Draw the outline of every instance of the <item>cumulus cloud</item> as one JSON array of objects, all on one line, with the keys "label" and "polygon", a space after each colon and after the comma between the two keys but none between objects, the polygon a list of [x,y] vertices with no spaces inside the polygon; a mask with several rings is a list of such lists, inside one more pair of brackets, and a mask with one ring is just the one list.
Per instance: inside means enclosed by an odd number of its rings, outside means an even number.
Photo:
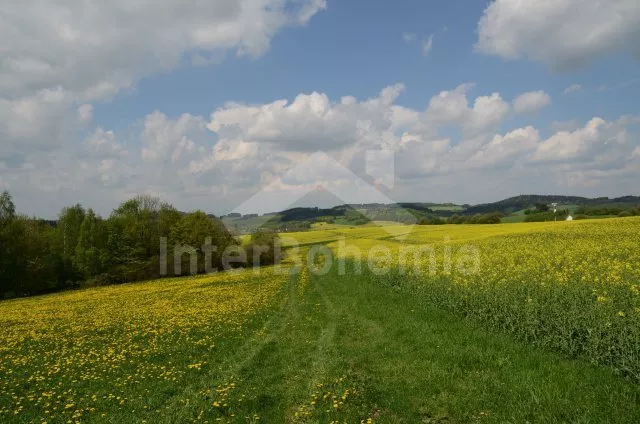
[{"label": "cumulus cloud", "polygon": [[474,86],[473,84],[462,84],[453,90],[443,91],[431,98],[426,114],[426,126],[437,127],[449,124],[455,124],[461,126],[469,136],[494,129],[505,119],[510,110],[509,104],[503,100],[499,93],[494,93],[488,96],[480,96],[475,99],[471,108],[467,94]]},{"label": "cumulus cloud", "polygon": [[543,91],[533,91],[531,92],[523,93],[516,98],[513,105],[516,113],[527,114],[535,113],[547,106],[551,104],[551,97]]},{"label": "cumulus cloud", "polygon": [[587,162],[598,159],[597,163],[600,167],[607,165],[612,161],[618,161],[630,156],[637,143],[630,138],[628,128],[632,123],[638,121],[638,117],[624,117],[614,122],[609,122],[597,117],[588,121],[584,127],[571,131],[560,131],[541,143],[533,155],[532,160],[542,162],[562,162],[566,163]]},{"label": "cumulus cloud", "polygon": [[0,132],[6,147],[0,155],[15,164],[22,164],[29,152],[42,149],[53,150],[74,140],[78,127],[90,123],[93,117],[92,102],[108,100],[122,90],[130,88],[142,77],[179,66],[183,57],[193,54],[199,57],[194,62],[202,65],[203,59],[213,61],[223,52],[231,51],[241,56],[259,56],[267,51],[275,34],[283,28],[304,25],[318,12],[326,7],[326,0],[215,0],[203,2],[198,0],[153,2],[146,0],[118,0],[106,2],[72,2],[57,0],[43,2],[29,0],[4,3],[0,19]]},{"label": "cumulus cloud", "polygon": [[[286,199],[319,183],[337,190],[348,183],[330,168],[309,165],[299,168],[317,151],[327,152],[332,162],[348,168],[363,180],[375,185],[377,181],[368,168],[372,150],[395,156],[395,181],[385,189],[392,199],[477,201],[485,200],[476,190],[491,190],[496,196],[514,194],[506,188],[522,191],[553,191],[558,187],[606,186],[614,178],[623,178],[613,170],[622,168],[630,182],[633,175],[640,176],[638,139],[632,134],[639,117],[624,117],[612,122],[597,117],[584,124],[574,123],[544,139],[533,126],[502,130],[511,109],[499,93],[470,96],[473,84],[465,84],[433,95],[424,110],[402,106],[399,101],[405,85],[397,84],[382,89],[375,97],[361,99],[350,96],[332,99],[325,93],[300,94],[292,99],[252,105],[229,103],[213,111],[210,117],[187,114],[171,117],[159,111],[149,114],[138,124],[120,132],[97,128],[74,151],[66,150],[30,155],[18,165],[0,156],[0,183],[15,193],[18,204],[25,204],[36,213],[54,208],[48,216],[53,216],[63,206],[80,200],[106,214],[117,202],[137,193],[157,194],[184,209],[200,208],[214,213],[232,209],[265,187],[270,186]],[[280,179],[292,169],[297,169],[296,178]]]},{"label": "cumulus cloud", "polygon": [[110,130],[105,131],[103,128],[98,128],[84,140],[83,145],[86,148],[81,152],[81,156],[95,157],[101,159],[115,159],[127,157],[128,152],[117,140],[114,132]]},{"label": "cumulus cloud", "polygon": [[198,0],[151,2],[147,0],[118,0],[107,2],[84,2],[71,4],[61,0],[54,0],[43,3],[31,1],[4,4],[0,22],[0,93],[10,98],[60,86],[84,99],[103,98],[131,85],[141,75],[175,66],[186,51],[202,51],[233,50],[239,55],[259,56],[268,50],[273,37],[281,28],[306,24],[314,14],[327,6],[324,0],[291,1],[287,0],[215,0],[204,2]]},{"label": "cumulus cloud", "polygon": [[38,150],[49,151],[62,146],[65,141],[72,137],[74,128],[78,122],[78,115],[70,110],[73,100],[62,88],[42,90],[30,95],[15,99],[8,99],[0,96],[0,132],[3,136],[3,148],[0,157],[4,155],[11,155],[24,156]]},{"label": "cumulus cloud", "polygon": [[325,93],[300,94],[291,102],[285,99],[262,105],[253,106],[231,103],[215,111],[212,115],[208,128],[224,139],[230,140],[239,139],[246,141],[275,145],[279,148],[292,151],[314,151],[318,150],[331,151],[353,143],[359,138],[361,133],[368,131],[368,127],[380,128],[390,126],[393,113],[391,108],[395,100],[404,89],[404,85],[398,84],[383,89],[377,97],[362,101],[348,96],[344,97],[338,102],[332,102]]},{"label": "cumulus cloud", "polygon": [[514,161],[523,157],[525,153],[529,152],[535,149],[540,140],[540,136],[538,132],[535,128],[530,126],[514,130],[504,135],[495,135],[489,143],[481,147],[466,163],[472,167],[494,167],[504,165],[513,165]]},{"label": "cumulus cloud", "polygon": [[78,116],[78,120],[81,124],[85,124],[90,122],[93,118],[93,106],[90,104],[82,104],[84,105],[80,105],[77,109]]},{"label": "cumulus cloud", "polygon": [[478,40],[475,48],[480,52],[499,56],[506,59],[516,59],[524,56],[528,59],[545,63],[556,71],[572,70],[586,65],[597,59],[616,52],[632,53],[636,58],[640,53],[640,4],[635,0],[610,0],[605,2],[598,0],[544,0],[534,1],[512,0],[495,0],[488,6],[478,24]]},{"label": "cumulus cloud", "polygon": [[185,114],[181,115],[177,120],[171,120],[164,114],[158,111],[156,111],[146,117],[144,121],[144,127],[141,136],[143,147],[141,151],[141,156],[144,161],[151,162],[164,162],[168,161],[175,162],[184,154],[196,151],[196,144],[193,139],[201,139],[205,137],[205,127],[206,123],[202,117]]}]

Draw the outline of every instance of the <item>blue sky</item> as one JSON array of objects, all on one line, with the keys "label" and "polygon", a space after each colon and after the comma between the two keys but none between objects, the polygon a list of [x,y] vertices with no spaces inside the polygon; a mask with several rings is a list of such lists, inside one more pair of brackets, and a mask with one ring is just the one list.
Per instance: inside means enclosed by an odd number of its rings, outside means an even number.
[{"label": "blue sky", "polygon": [[[377,0],[368,1],[329,2],[327,10],[318,14],[306,27],[285,29],[274,37],[269,53],[257,58],[238,58],[231,52],[218,64],[201,67],[190,66],[189,59],[178,69],[144,78],[136,86],[135,91],[124,91],[113,101],[96,105],[94,117],[107,127],[128,126],[132,117],[142,117],[158,109],[174,117],[186,112],[205,115],[228,101],[264,103],[283,98],[291,99],[300,93],[323,92],[335,99],[347,94],[360,98],[374,97],[381,88],[401,81],[409,88],[399,100],[400,104],[423,110],[432,95],[465,82],[475,82],[479,93],[500,92],[506,98],[512,98],[527,90],[543,90],[555,95],[556,103],[540,117],[562,120],[587,119],[595,114],[612,119],[626,113],[638,112],[640,88],[640,63],[625,54],[616,54],[576,72],[555,73],[542,64],[516,60],[508,61],[495,57],[474,53],[474,45],[477,40],[477,24],[487,1],[408,1],[397,4]],[[582,95],[559,98],[570,84],[582,84],[589,92]],[[420,42],[434,33],[434,47],[427,57],[421,54]],[[634,80],[635,84],[619,89],[600,92],[599,87],[627,83]],[[413,44],[403,41],[404,33],[416,34],[417,39]]]},{"label": "blue sky", "polygon": [[[523,193],[559,193],[593,195],[635,194],[640,158],[638,135],[640,80],[640,5],[631,0],[614,0],[604,6],[595,0],[546,0],[529,4],[514,0],[476,1],[417,1],[245,0],[241,3],[217,0],[206,6],[197,1],[117,1],[107,5],[64,6],[63,0],[53,0],[42,15],[33,13],[28,3],[12,5],[1,21],[0,114],[5,147],[0,155],[0,188],[10,189],[23,212],[51,216],[67,203],[81,202],[106,214],[120,201],[138,192],[157,194],[182,209],[200,208],[219,213],[233,208],[277,180],[315,151],[326,151],[343,165],[374,182],[358,164],[367,150],[382,149],[394,151],[396,179],[385,195],[394,200],[480,202]],[[299,194],[309,186],[280,186],[276,189]],[[336,184],[318,169],[316,184]],[[341,106],[343,96],[354,96],[353,104]],[[380,94],[387,87],[395,87],[389,99]],[[523,98],[517,107],[516,97],[526,93],[537,93]],[[53,19],[39,22],[47,13]],[[273,103],[286,98],[287,105]]]}]

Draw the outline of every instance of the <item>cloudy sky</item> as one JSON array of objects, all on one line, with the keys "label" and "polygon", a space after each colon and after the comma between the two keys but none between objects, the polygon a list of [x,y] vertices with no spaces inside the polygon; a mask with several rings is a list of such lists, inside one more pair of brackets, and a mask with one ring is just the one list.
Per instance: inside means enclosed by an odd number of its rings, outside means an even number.
[{"label": "cloudy sky", "polygon": [[640,3],[636,0],[427,0],[344,0],[46,0],[7,1],[0,12],[0,189],[10,190],[21,212],[54,218],[63,206],[79,202],[106,215],[126,197],[150,192],[185,210],[199,208],[214,213],[227,212],[257,198],[260,212],[279,209],[298,196],[318,187],[352,187],[340,192],[346,202],[368,200],[366,186],[394,201],[484,202],[524,193],[611,196],[640,193]]}]

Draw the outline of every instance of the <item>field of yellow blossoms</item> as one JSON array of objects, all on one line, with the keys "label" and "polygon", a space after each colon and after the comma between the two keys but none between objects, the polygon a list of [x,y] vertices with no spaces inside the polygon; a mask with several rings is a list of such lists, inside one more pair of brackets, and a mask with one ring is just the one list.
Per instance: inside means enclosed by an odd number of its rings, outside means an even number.
[{"label": "field of yellow blossoms", "polygon": [[[598,422],[614,413],[613,421],[640,420],[640,395],[635,384],[640,378],[640,218],[590,221],[492,225],[403,226],[382,224],[286,234],[287,266],[96,288],[0,302],[0,422],[40,423],[133,422],[161,423],[270,422],[308,423],[565,421]],[[309,261],[307,254],[315,246],[325,246],[332,259],[321,253]],[[330,272],[320,275],[315,270],[332,263]]]},{"label": "field of yellow blossoms", "polygon": [[[242,273],[166,280],[93,289],[1,302],[0,310],[0,422],[77,422],[102,418],[107,421],[124,422],[131,416],[148,416],[150,422],[168,406],[181,401],[180,393],[175,389],[185,390],[194,378],[207,369],[225,367],[223,355],[218,363],[211,363],[212,353],[219,349],[223,353],[243,340],[243,333],[253,330],[254,318],[273,304],[286,279],[283,275],[257,281],[250,271]],[[211,388],[223,403],[230,383]]]},{"label": "field of yellow blossoms", "polygon": [[[386,262],[391,271],[380,275],[377,279],[386,284],[418,291],[436,306],[483,323],[487,327],[510,333],[529,343],[562,352],[572,357],[583,357],[599,365],[610,366],[622,374],[640,380],[640,218],[581,221],[493,225],[456,225],[417,227],[374,227],[336,231],[327,236],[328,244],[339,255],[343,243],[343,255],[354,257],[359,254],[362,262],[373,249],[384,250],[372,256],[373,262]],[[334,241],[343,236],[347,242]]]},{"label": "field of yellow blossoms", "polygon": [[[308,376],[295,371],[298,387],[290,381],[279,382],[284,387],[264,386],[272,377],[261,363],[265,356],[276,355],[270,348],[288,336],[293,347],[301,340],[291,332],[308,288],[309,274],[306,268],[293,272],[286,265],[278,269],[242,270],[205,276],[177,278],[83,290],[37,297],[4,301],[0,307],[0,422],[48,423],[123,422],[171,423],[180,422],[268,422],[285,418],[291,422],[343,422],[346,405],[358,391],[342,376],[336,377],[318,373]],[[312,320],[297,331],[306,336],[324,322],[319,306],[309,304]],[[295,358],[301,361],[301,369],[316,354],[311,343],[305,356],[299,350]],[[289,396],[290,408],[271,402],[271,396]],[[366,413],[357,411],[348,416],[362,416],[367,423]],[[276,365],[277,359],[268,360]]]}]

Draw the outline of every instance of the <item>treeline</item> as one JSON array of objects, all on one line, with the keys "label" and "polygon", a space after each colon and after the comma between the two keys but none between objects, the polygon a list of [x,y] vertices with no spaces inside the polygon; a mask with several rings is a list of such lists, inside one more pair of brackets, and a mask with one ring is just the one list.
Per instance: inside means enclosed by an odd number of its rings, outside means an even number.
[{"label": "treeline", "polygon": [[579,204],[591,200],[585,197],[571,196],[543,195],[519,195],[491,203],[476,205],[466,209],[464,214],[484,214],[494,212],[501,212],[507,215],[520,210],[530,208],[531,205],[547,205],[552,203],[567,204]]},{"label": "treeline", "polygon": [[640,203],[640,197],[636,196],[625,196],[611,199],[607,197],[590,198],[575,196],[547,195],[521,195],[505,199],[497,202],[477,205],[467,208],[464,212],[466,215],[499,211],[508,215],[523,209],[531,208],[531,205],[537,205],[542,204],[547,205],[555,203],[561,205],[577,205],[588,209],[609,208],[619,208],[621,211],[610,215],[616,215],[631,208],[637,208]]},{"label": "treeline", "polygon": [[532,213],[527,214],[525,211],[525,222],[544,222],[558,220],[566,220],[570,213],[567,209],[556,210],[555,214],[553,211],[548,211]]},{"label": "treeline", "polygon": [[[5,191],[0,196],[0,296],[20,296],[50,292],[90,285],[102,285],[135,281],[175,275],[177,265],[183,274],[190,272],[192,263],[196,264],[195,272],[201,273],[223,268],[223,254],[240,245],[219,220],[200,212],[182,213],[169,204],[149,196],[138,196],[123,203],[106,218],[78,205],[63,209],[54,223],[17,214],[11,196]],[[255,233],[250,244],[267,242],[273,249],[277,234]],[[262,264],[268,263],[274,252],[261,253]],[[176,247],[185,254],[173,260]],[[256,249],[249,245],[250,252]]]},{"label": "treeline", "polygon": [[440,217],[435,217],[425,218],[419,221],[419,225],[432,225],[455,224],[500,224],[505,215],[499,212],[493,212],[495,213],[479,214],[469,216],[454,214],[446,220]]},{"label": "treeline", "polygon": [[282,232],[301,231],[305,231],[311,228],[312,224],[321,222],[330,223],[337,223],[347,225],[362,225],[368,223],[371,219],[348,205],[343,205],[327,209],[323,209],[316,207],[299,207],[286,210],[272,215],[270,219],[262,225],[262,227]]},{"label": "treeline", "polygon": [[640,206],[636,205],[637,206],[619,207],[580,207],[575,210],[575,213],[579,215],[594,216],[620,216],[624,217],[635,216],[640,216]]},{"label": "treeline", "polygon": [[552,210],[550,206],[546,204],[542,203],[537,203],[534,207],[526,209],[524,212],[525,218],[525,222],[544,222],[558,220],[566,220],[570,213],[569,209],[560,209]]}]

